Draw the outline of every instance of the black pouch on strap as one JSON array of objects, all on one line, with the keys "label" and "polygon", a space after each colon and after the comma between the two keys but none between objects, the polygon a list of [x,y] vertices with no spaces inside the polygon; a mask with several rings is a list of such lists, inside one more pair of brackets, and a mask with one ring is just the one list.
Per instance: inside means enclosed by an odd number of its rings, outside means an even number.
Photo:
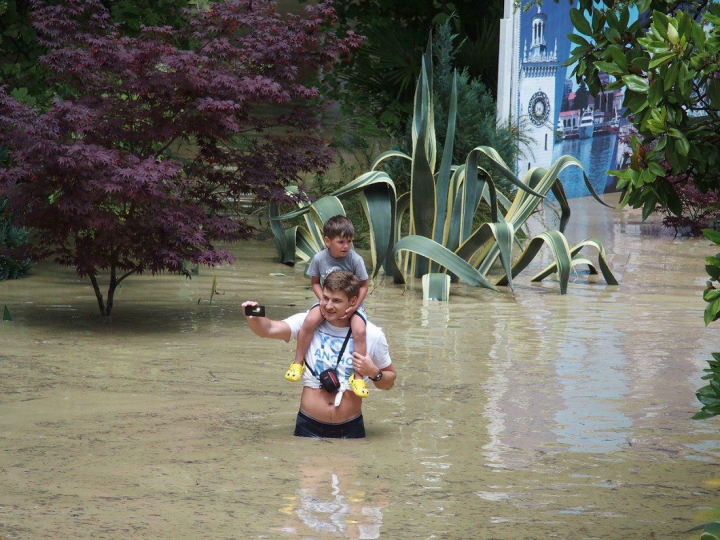
[{"label": "black pouch on strap", "polygon": [[319,377],[320,383],[325,390],[329,392],[333,392],[337,391],[340,387],[340,383],[336,369],[332,368],[324,371],[320,373]]}]

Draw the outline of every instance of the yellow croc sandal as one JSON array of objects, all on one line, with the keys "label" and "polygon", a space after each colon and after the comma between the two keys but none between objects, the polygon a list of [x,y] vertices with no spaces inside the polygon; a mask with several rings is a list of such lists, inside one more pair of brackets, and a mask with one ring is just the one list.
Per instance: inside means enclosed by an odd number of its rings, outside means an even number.
[{"label": "yellow croc sandal", "polygon": [[286,372],[285,377],[288,381],[295,382],[299,380],[302,376],[305,369],[304,363],[300,364],[292,363],[290,367]]},{"label": "yellow croc sandal", "polygon": [[360,377],[356,379],[354,373],[348,378],[348,382],[352,389],[355,395],[365,399],[369,394],[364,378]]}]

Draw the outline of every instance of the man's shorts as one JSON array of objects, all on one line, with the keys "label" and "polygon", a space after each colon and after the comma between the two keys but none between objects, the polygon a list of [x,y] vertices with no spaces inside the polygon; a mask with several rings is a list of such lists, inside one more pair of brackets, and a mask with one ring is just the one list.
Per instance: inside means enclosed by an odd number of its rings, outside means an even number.
[{"label": "man's shorts", "polygon": [[300,437],[323,438],[339,438],[343,439],[362,438],[366,436],[362,414],[341,424],[330,424],[319,421],[299,411],[297,417],[294,435]]}]

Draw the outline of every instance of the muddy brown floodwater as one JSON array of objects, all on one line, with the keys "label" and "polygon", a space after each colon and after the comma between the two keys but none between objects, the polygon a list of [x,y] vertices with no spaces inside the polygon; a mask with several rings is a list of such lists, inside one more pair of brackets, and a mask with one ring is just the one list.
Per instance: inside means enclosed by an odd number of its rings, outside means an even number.
[{"label": "muddy brown floodwater", "polygon": [[[281,318],[308,307],[314,299],[300,268],[277,264],[272,242],[253,242],[232,247],[239,260],[233,265],[204,270],[191,281],[174,275],[130,277],[119,292],[111,325],[101,321],[89,283],[77,279],[73,271],[44,263],[22,280],[0,283],[0,308],[6,304],[14,320],[0,325],[0,539],[149,538],[175,539],[318,538],[579,539],[698,538],[683,531],[717,516],[720,448],[720,422],[689,420],[699,406],[694,395],[711,352],[718,349],[719,326],[703,327],[704,257],[717,251],[707,240],[678,240],[628,210],[609,210],[586,198],[572,201],[571,243],[592,235],[604,241],[620,286],[613,287],[585,274],[574,275],[567,295],[560,297],[556,281],[531,284],[532,268],[519,275],[515,296],[454,284],[449,304],[423,304],[420,288],[393,285],[387,278],[374,281],[366,302],[370,317],[386,330],[399,379],[391,392],[372,391],[364,406],[368,438],[361,441],[316,441],[291,436],[301,388],[283,379],[294,346],[253,336],[239,308],[243,298],[267,304],[270,317]],[[218,294],[209,303],[212,277],[217,276]]]}]

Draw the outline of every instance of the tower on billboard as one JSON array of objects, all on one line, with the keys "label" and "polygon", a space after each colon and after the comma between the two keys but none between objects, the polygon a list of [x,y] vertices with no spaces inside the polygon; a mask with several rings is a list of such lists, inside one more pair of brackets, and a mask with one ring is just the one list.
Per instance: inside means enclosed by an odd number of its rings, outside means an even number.
[{"label": "tower on billboard", "polygon": [[518,113],[526,128],[526,135],[533,139],[533,155],[519,158],[517,171],[521,174],[532,166],[548,167],[552,162],[554,138],[555,98],[555,89],[558,66],[557,40],[552,51],[548,50],[545,35],[547,23],[547,15],[538,7],[527,30],[523,30],[524,46],[520,64]]}]

